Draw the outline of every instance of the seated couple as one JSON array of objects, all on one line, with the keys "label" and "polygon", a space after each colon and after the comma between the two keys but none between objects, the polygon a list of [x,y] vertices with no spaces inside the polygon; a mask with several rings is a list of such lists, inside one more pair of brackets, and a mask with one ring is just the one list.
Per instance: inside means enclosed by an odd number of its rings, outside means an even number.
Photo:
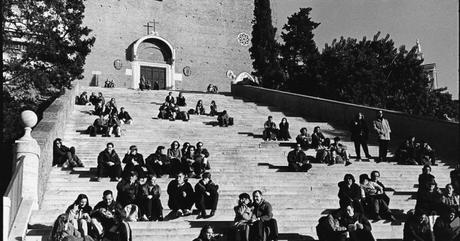
[{"label": "seated couple", "polygon": [[121,127],[122,123],[116,114],[106,115],[101,114],[93,123],[92,125],[87,128],[87,131],[89,135],[94,137],[98,134],[102,134],[102,136],[105,136],[110,137],[112,133],[113,134],[117,137],[121,137]]},{"label": "seated couple", "polygon": [[189,114],[185,111],[181,111],[179,107],[172,102],[168,102],[166,101],[160,106],[159,111],[158,118],[161,119],[167,119],[172,120],[172,121],[177,119],[180,120],[187,121],[190,119]]},{"label": "seated couple", "polygon": [[[194,203],[199,212],[197,219],[203,218],[204,219],[214,216],[216,211],[219,197],[219,193],[218,192],[219,186],[211,180],[211,174],[208,172],[203,173],[201,180],[195,185],[195,189],[193,189],[185,174],[181,172],[176,175],[176,179],[171,181],[168,185],[167,192],[169,196],[168,205],[176,217],[192,215],[192,207]],[[206,213],[206,209],[212,209],[209,215]]]},{"label": "seated couple", "polygon": [[261,190],[257,190],[253,192],[253,203],[248,193],[243,193],[239,195],[238,205],[234,207],[235,216],[233,228],[234,232],[232,232],[233,236],[230,240],[245,241],[250,241],[254,240],[261,241],[278,240],[278,228],[276,220],[273,217],[272,208],[271,204],[264,199]]},{"label": "seated couple", "polygon": [[408,165],[435,165],[435,152],[430,146],[427,142],[422,141],[417,143],[415,137],[411,137],[403,142],[397,150],[395,154],[395,159],[399,164]]},{"label": "seated couple", "polygon": [[276,124],[273,120],[273,116],[268,116],[268,119],[264,124],[263,138],[265,141],[272,140],[281,140],[286,141],[290,139],[291,137],[289,131],[289,123],[288,123],[286,118],[282,118],[282,119],[279,125],[280,129],[277,129],[277,125]]}]

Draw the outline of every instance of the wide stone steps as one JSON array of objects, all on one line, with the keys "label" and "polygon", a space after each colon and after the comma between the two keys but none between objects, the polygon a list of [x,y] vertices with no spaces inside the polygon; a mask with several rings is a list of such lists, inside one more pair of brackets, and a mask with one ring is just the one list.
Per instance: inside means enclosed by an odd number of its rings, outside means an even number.
[{"label": "wide stone steps", "polygon": [[[85,87],[88,92],[103,92],[107,102],[114,96],[118,107],[123,106],[134,119],[133,125],[123,125],[123,137],[91,137],[82,133],[97,117],[89,114],[94,108],[90,106],[76,106],[62,136],[65,146],[76,146],[77,154],[86,166],[72,170],[61,168],[52,168],[44,198],[38,210],[32,213],[27,240],[45,240],[56,217],[66,209],[81,192],[87,194],[91,205],[95,205],[100,199],[104,190],[112,190],[116,196],[116,182],[110,182],[108,178],[102,178],[101,182],[94,182],[98,153],[104,149],[107,142],[114,142],[116,151],[122,160],[130,145],[136,145],[145,158],[156,150],[157,146],[162,145],[168,148],[172,141],[195,143],[201,141],[211,154],[209,158],[213,179],[220,187],[220,198],[216,215],[206,220],[196,219],[196,215],[170,220],[168,216],[164,222],[142,222],[130,223],[133,230],[133,240],[159,240],[176,241],[191,240],[197,237],[201,227],[206,223],[213,224],[215,231],[226,235],[234,217],[233,208],[240,193],[260,189],[273,207],[274,216],[279,224],[280,240],[298,241],[317,238],[315,227],[320,216],[338,208],[337,184],[347,172],[353,174],[358,181],[359,174],[380,170],[381,179],[388,189],[387,193],[391,199],[390,207],[399,219],[391,223],[385,221],[371,222],[374,236],[381,240],[401,240],[404,217],[402,213],[414,208],[418,176],[421,172],[421,166],[400,166],[393,163],[376,163],[372,160],[368,161],[356,162],[348,166],[338,165],[313,164],[313,168],[307,173],[294,173],[288,171],[286,158],[295,140],[277,142],[263,142],[261,135],[267,116],[271,115],[277,123],[285,116],[289,120],[291,137],[295,138],[300,128],[305,127],[311,132],[315,126],[320,126],[326,137],[340,136],[353,158],[354,149],[347,130],[337,129],[329,123],[308,120],[289,111],[233,98],[227,95],[183,92],[189,106],[180,109],[185,110],[193,108],[199,99],[203,100],[205,108],[208,112],[211,100],[216,100],[219,111],[226,110],[235,120],[234,126],[223,128],[211,125],[216,121],[216,117],[191,115],[189,122],[161,120],[157,119],[158,109],[169,91],[149,91],[141,92],[132,90]],[[438,166],[434,166],[432,172],[440,186],[444,186],[449,180],[450,166],[441,160]],[[156,180],[161,188],[161,199],[164,209],[164,215],[168,215],[170,211],[167,206],[168,196],[165,189],[171,179],[165,176]],[[378,147],[371,142],[369,150],[374,157],[378,152]],[[308,150],[306,155],[315,156],[315,150]],[[190,179],[189,182],[194,186],[198,179]],[[173,95],[177,96],[179,92],[173,91]]]}]

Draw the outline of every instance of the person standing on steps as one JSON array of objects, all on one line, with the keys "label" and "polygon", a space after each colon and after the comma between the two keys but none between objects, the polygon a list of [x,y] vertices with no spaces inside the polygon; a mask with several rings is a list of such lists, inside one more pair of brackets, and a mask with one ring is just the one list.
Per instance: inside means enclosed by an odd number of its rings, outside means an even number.
[{"label": "person standing on steps", "polygon": [[360,150],[362,145],[363,150],[367,159],[371,158],[370,154],[369,154],[367,142],[368,138],[368,128],[366,120],[364,119],[364,115],[360,112],[359,112],[351,123],[350,129],[351,133],[351,139],[354,143],[356,155],[356,161],[360,161],[361,159],[361,154]]},{"label": "person standing on steps", "polygon": [[373,121],[373,126],[376,131],[378,135],[379,147],[379,156],[377,160],[376,161],[378,162],[383,161],[387,161],[387,156],[388,146],[390,141],[390,137],[391,129],[388,120],[383,117],[383,112],[384,111],[381,110],[377,111],[377,119]]}]

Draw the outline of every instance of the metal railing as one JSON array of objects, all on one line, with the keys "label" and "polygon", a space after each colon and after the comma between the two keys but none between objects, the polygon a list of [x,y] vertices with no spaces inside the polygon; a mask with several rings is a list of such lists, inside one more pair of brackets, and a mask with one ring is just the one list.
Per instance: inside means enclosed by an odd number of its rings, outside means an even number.
[{"label": "metal railing", "polygon": [[8,236],[12,227],[15,218],[17,214],[23,198],[22,195],[23,171],[24,169],[24,156],[17,160],[15,171],[3,197],[3,240],[8,240]]}]

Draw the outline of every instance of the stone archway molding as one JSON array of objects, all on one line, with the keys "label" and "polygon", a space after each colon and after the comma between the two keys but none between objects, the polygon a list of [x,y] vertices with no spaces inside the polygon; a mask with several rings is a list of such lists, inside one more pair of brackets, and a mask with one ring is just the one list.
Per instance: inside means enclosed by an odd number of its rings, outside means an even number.
[{"label": "stone archway molding", "polygon": [[[135,89],[139,88],[140,78],[140,72],[141,66],[147,66],[165,68],[166,70],[166,89],[175,89],[175,81],[182,81],[182,73],[175,73],[175,58],[176,60],[175,51],[173,46],[170,42],[156,34],[150,34],[152,35],[147,35],[136,40],[133,46],[132,51],[132,63],[131,61],[132,69],[132,83],[131,88]],[[142,61],[138,59],[138,49],[140,44],[145,41],[151,39],[158,40],[166,45],[171,54],[171,60],[168,64],[160,63],[148,62]]]}]

